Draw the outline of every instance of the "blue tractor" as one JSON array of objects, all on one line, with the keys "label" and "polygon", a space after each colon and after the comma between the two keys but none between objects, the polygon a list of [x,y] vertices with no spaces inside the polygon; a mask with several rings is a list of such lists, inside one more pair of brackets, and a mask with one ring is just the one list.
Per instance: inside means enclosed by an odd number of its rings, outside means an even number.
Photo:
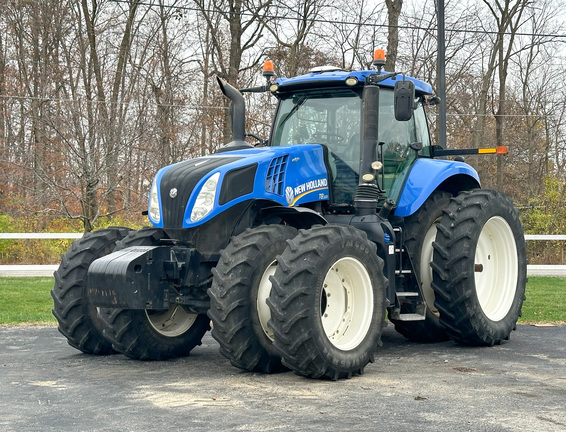
[{"label": "blue tractor", "polygon": [[[211,327],[221,353],[240,369],[269,373],[289,369],[306,377],[339,379],[362,373],[368,362],[372,362],[388,319],[403,336],[423,343],[451,339],[465,345],[494,345],[508,339],[521,313],[526,281],[526,255],[523,231],[515,206],[501,191],[481,189],[477,172],[459,155],[500,150],[447,150],[431,144],[424,108],[431,100],[431,87],[423,81],[379,70],[347,71],[322,66],[302,76],[272,80],[267,70],[267,86],[238,90],[219,79],[222,91],[231,101],[233,141],[212,154],[162,168],[155,176],[150,192],[148,212],[150,227],[136,231],[115,227],[89,233],[72,245],[55,274],[53,312],[69,344],[84,352],[98,355],[117,351],[136,359],[162,359],[188,355]],[[246,143],[244,91],[268,91],[279,100],[269,139],[256,146]],[[455,160],[437,159],[454,154]]]}]

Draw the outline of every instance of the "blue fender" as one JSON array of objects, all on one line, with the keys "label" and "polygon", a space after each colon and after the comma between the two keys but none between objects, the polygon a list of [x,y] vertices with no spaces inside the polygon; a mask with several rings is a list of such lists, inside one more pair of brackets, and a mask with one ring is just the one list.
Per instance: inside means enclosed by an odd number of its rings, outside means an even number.
[{"label": "blue fender", "polygon": [[[443,183],[453,177],[455,182],[462,181],[462,176],[465,176],[466,180],[465,184],[469,185],[471,181],[475,187],[480,187],[480,182],[479,177],[475,169],[466,163],[454,161],[421,158],[417,160],[413,165],[409,173],[401,194],[395,213],[396,216],[406,217],[416,212],[431,194]],[[463,187],[459,189],[464,189],[467,187]]]}]

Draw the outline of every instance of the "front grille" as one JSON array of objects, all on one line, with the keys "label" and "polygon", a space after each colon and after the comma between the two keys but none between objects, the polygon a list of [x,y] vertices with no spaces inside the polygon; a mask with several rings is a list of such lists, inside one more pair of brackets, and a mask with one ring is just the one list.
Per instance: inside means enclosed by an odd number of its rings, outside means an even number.
[{"label": "front grille", "polygon": [[[211,157],[209,158],[201,158],[184,161],[173,166],[163,175],[160,186],[163,215],[163,223],[165,228],[181,228],[189,197],[200,180],[207,174],[223,165],[233,162],[239,159],[231,157]],[[175,197],[171,197],[170,192],[172,188],[176,188],[179,192]]]},{"label": "front grille", "polygon": [[275,158],[272,160],[268,169],[266,180],[266,191],[280,195],[282,195],[282,191],[284,180],[285,171],[289,157],[290,156],[286,155],[279,157]]}]

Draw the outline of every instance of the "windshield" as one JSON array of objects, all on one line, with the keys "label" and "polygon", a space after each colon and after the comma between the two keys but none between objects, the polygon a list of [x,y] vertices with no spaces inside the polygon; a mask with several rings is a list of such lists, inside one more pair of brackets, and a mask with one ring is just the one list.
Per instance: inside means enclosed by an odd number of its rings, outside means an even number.
[{"label": "windshield", "polygon": [[[361,144],[362,92],[351,89],[331,89],[323,91],[322,90],[299,92],[281,100],[275,121],[271,142],[272,146],[280,146],[312,143],[323,144],[328,150],[328,161],[333,203],[352,204],[359,179],[359,171]],[[382,88],[380,92],[380,105],[378,131],[378,140],[383,143],[383,155],[384,161],[383,184],[380,177],[380,184],[388,192],[388,196],[397,201],[404,179],[404,175],[416,157],[415,152],[408,147],[411,143],[422,142],[425,148],[421,154],[429,155],[428,128],[422,107],[418,99],[415,114],[409,122],[395,121],[393,107],[393,90]]]}]

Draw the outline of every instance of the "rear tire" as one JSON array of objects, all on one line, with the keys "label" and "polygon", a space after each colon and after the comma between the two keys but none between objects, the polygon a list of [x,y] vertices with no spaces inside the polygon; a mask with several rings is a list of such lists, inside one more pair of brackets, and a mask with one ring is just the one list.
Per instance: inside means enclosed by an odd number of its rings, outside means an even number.
[{"label": "rear tire", "polygon": [[493,345],[509,338],[511,331],[515,329],[525,295],[526,275],[526,251],[522,225],[519,220],[517,210],[509,198],[499,191],[479,189],[461,193],[451,201],[437,227],[438,231],[434,246],[433,271],[433,287],[436,297],[435,305],[440,312],[440,321],[446,327],[448,334],[458,342],[467,345]]},{"label": "rear tire", "polygon": [[404,228],[404,243],[413,264],[415,273],[419,276],[422,292],[427,305],[425,321],[403,321],[391,319],[396,331],[408,339],[417,342],[426,343],[446,341],[449,337],[439,319],[439,313],[434,305],[435,299],[434,291],[431,286],[432,280],[432,270],[430,266],[433,255],[433,249],[432,244],[435,239],[437,230],[436,225],[440,222],[444,209],[450,204],[451,193],[437,191],[430,195],[418,211],[405,219]]},{"label": "rear tire", "polygon": [[73,242],[70,249],[62,256],[62,260],[58,270],[54,272],[55,283],[51,293],[54,303],[52,311],[58,322],[58,330],[67,338],[68,344],[85,353],[101,355],[113,353],[111,343],[104,338],[101,323],[97,315],[97,308],[88,303],[86,293],[88,268],[93,261],[110,253],[114,250],[117,242],[125,237],[129,233],[129,228],[112,227],[85,234],[82,238]]},{"label": "rear tire", "polygon": [[[188,356],[191,350],[196,346],[201,344],[202,338],[211,325],[207,315],[193,313],[178,305],[172,305],[168,310],[162,311],[101,308],[99,314],[104,329],[103,333],[105,338],[111,342],[114,349],[130,358],[141,360],[163,360],[168,358]],[[132,246],[151,246],[159,244],[159,240],[168,238],[166,234],[162,229],[154,228],[145,228],[132,233],[117,245],[116,250],[122,249]]]},{"label": "rear tire", "polygon": [[270,317],[270,310],[265,302],[271,291],[271,283],[268,278],[274,274],[277,267],[276,256],[282,253],[287,246],[287,240],[296,236],[297,230],[293,227],[281,225],[266,225],[248,229],[241,234],[231,239],[229,245],[222,251],[218,265],[213,270],[214,276],[212,286],[208,291],[211,304],[208,314],[213,323],[212,336],[220,343],[220,353],[230,360],[233,365],[244,370],[268,373],[278,372],[286,369],[281,363],[280,353],[273,347],[273,334],[267,323]]},{"label": "rear tire", "polygon": [[365,233],[350,226],[326,225],[300,231],[296,237],[288,242],[289,246],[278,258],[279,264],[275,274],[271,279],[273,287],[268,302],[271,312],[270,324],[275,334],[274,346],[282,353],[282,362],[298,374],[313,378],[326,377],[332,379],[349,378],[354,374],[361,374],[368,362],[373,362],[375,349],[381,344],[381,332],[384,325],[384,311],[386,279],[383,275],[383,260],[376,254],[376,245],[369,241]]}]

